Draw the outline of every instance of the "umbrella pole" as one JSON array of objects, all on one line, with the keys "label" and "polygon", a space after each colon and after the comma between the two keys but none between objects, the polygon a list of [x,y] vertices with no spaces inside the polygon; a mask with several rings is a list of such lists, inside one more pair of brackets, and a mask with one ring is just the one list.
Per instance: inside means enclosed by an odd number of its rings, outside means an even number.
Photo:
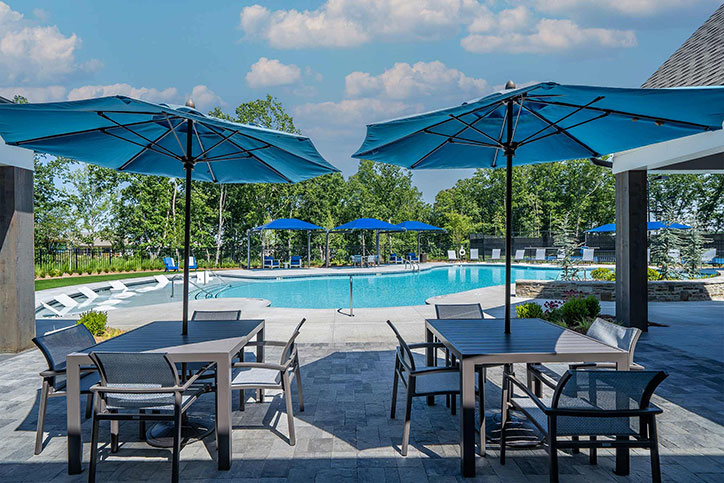
[{"label": "umbrella pole", "polygon": [[419,260],[421,249],[420,240],[421,232],[418,231],[417,236],[417,254]]},{"label": "umbrella pole", "polygon": [[513,159],[514,153],[512,145],[513,131],[513,101],[507,101],[507,139],[505,147],[506,163],[506,202],[505,206],[506,212],[506,253],[505,276],[505,334],[510,334],[510,330],[511,318],[510,314],[511,280],[512,236],[512,189]]},{"label": "umbrella pole", "polygon": [[193,120],[187,120],[187,135],[186,158],[184,165],[186,171],[185,188],[185,215],[184,238],[184,266],[183,289],[182,335],[188,335],[189,277],[190,238],[191,195],[192,183],[192,172],[194,165],[192,159],[192,136]]}]

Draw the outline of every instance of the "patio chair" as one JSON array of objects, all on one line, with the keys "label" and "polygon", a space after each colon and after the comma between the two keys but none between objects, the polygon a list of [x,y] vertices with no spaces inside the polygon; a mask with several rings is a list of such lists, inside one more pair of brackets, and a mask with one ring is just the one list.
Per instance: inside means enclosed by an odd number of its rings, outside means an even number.
[{"label": "patio chair", "polygon": [[457,261],[459,261],[459,259],[455,250],[449,250],[447,251],[448,257],[448,261],[452,262]]},{"label": "patio chair", "polygon": [[471,248],[470,251],[469,261],[479,261],[479,250],[475,248]]},{"label": "patio chair", "polygon": [[501,249],[492,249],[491,254],[491,260],[500,260],[501,258]]},{"label": "patio chair", "polygon": [[514,260],[517,261],[523,261],[525,258],[525,249],[519,249],[515,251]]},{"label": "patio chair", "polygon": [[64,309],[66,313],[71,310],[75,308],[80,304],[67,294],[60,294],[55,296],[54,295],[54,300],[63,305]]},{"label": "patio chair", "polygon": [[179,266],[175,263],[173,258],[171,257],[164,257],[163,262],[164,260],[164,264],[165,270],[163,271],[177,271],[179,270]]},{"label": "patio chair", "polygon": [[291,256],[290,263],[290,268],[302,268],[302,257],[300,256]]},{"label": "patio chair", "polygon": [[419,262],[419,258],[417,254],[415,252],[411,252],[407,254],[407,260],[411,262]]},{"label": "patio chair", "polygon": [[351,255],[350,259],[353,266],[353,267],[359,265],[361,268],[362,264],[362,256],[360,255]]},{"label": "patio chair", "polygon": [[280,262],[279,260],[275,260],[272,256],[264,256],[263,261],[263,268],[269,268],[271,269],[276,268],[280,268]]},{"label": "patio chair", "polygon": [[[39,404],[39,409],[34,453],[37,455],[42,453],[44,426],[48,397],[66,396],[66,356],[71,353],[85,349],[96,344],[94,337],[84,325],[79,324],[35,337],[31,339],[45,357],[48,368],[39,374],[43,379]],[[80,383],[81,393],[89,396],[86,405],[86,418],[90,418],[93,404],[90,387],[98,382],[98,375],[94,367],[81,368],[81,378]]]},{"label": "patio chair", "polygon": [[86,300],[80,303],[79,306],[81,308],[89,305],[94,302],[94,300],[98,298],[98,294],[87,286],[82,286],[77,288],[79,292],[86,297]]},{"label": "patio chair", "polygon": [[588,262],[593,263],[595,260],[594,253],[595,249],[591,248],[583,248],[582,250],[582,254],[581,261],[584,262]]},{"label": "patio chair", "polygon": [[[296,441],[295,437],[291,380],[296,377],[298,395],[299,411],[303,413],[304,409],[301,374],[296,340],[306,319],[302,319],[287,342],[265,340],[255,344],[257,345],[283,347],[279,364],[260,362],[240,362],[232,364],[233,378],[230,389],[240,391],[240,410],[244,411],[245,395],[245,390],[253,390],[276,389],[282,391],[285,402],[289,435],[289,445],[294,446]],[[234,369],[241,369],[237,373]]]},{"label": "patio chair", "polygon": [[[507,425],[510,410],[521,411],[545,436],[549,457],[549,477],[551,482],[558,482],[558,469],[557,450],[562,449],[590,448],[590,464],[597,464],[596,449],[602,447],[649,448],[650,452],[652,480],[657,483],[661,481],[657,432],[655,416],[663,411],[649,402],[654,391],[668,375],[662,371],[594,371],[583,370],[565,372],[551,399],[540,399],[508,371],[504,373],[502,397],[502,425],[500,449],[500,464],[505,465]],[[515,389],[519,389],[526,395],[514,396]],[[588,440],[580,439],[588,436]]]},{"label": "patio chair", "polygon": [[137,288],[137,292],[142,293],[159,290],[167,286],[171,281],[164,275],[157,275],[153,277],[157,283],[155,285],[138,289]]},{"label": "patio chair", "polygon": [[113,280],[109,282],[111,288],[111,292],[119,292],[121,293],[116,293],[112,295],[112,297],[120,299],[130,298],[136,294],[134,290],[129,289],[122,281],[118,280]]},{"label": "patio chair", "polygon": [[[596,318],[585,335],[605,344],[626,351],[629,355],[629,366],[632,371],[643,371],[644,367],[634,362],[634,353],[636,345],[642,332],[639,328],[625,327],[606,321],[601,318]],[[527,385],[539,398],[542,394],[541,383],[551,388],[555,388],[563,375],[570,369],[597,369],[616,370],[616,365],[612,363],[581,363],[567,364],[563,363],[527,364]]]},{"label": "patio chair", "polygon": [[89,482],[95,481],[98,452],[99,425],[100,421],[111,421],[111,452],[118,452],[118,421],[138,420],[141,427],[140,432],[145,433],[145,422],[149,420],[157,421],[172,422],[174,428],[172,466],[172,482],[178,482],[181,439],[182,417],[193,403],[204,393],[210,390],[208,385],[194,385],[202,373],[213,368],[215,363],[206,364],[201,370],[181,385],[174,363],[169,360],[165,353],[92,352],[90,356],[98,368],[101,378],[100,383],[91,387],[91,391],[99,396],[101,402],[94,406],[89,473]]},{"label": "patio chair", "polygon": [[[436,349],[445,347],[440,342],[407,344],[391,321],[386,322],[393,331],[398,342],[395,361],[390,418],[394,420],[396,413],[396,406],[398,387],[400,380],[406,389],[405,407],[401,448],[401,455],[406,456],[408,451],[412,402],[413,397],[444,395],[454,397],[460,393],[460,376],[459,367],[454,366],[438,367],[417,367],[413,356],[412,349],[422,349],[431,347]],[[484,404],[480,404],[481,409]]]},{"label": "patio chair", "polygon": [[535,257],[535,261],[545,262],[546,260],[546,249],[544,248],[536,248]]},{"label": "patio chair", "polygon": [[199,321],[222,320],[240,320],[241,314],[241,310],[195,310],[192,315],[191,321]]},{"label": "patio chair", "polygon": [[194,256],[190,256],[188,260],[189,270],[197,270],[198,266],[196,258]]},{"label": "patio chair", "polygon": [[404,259],[401,257],[400,257],[395,253],[391,253],[389,259],[390,263],[396,264],[400,264],[404,263]]}]

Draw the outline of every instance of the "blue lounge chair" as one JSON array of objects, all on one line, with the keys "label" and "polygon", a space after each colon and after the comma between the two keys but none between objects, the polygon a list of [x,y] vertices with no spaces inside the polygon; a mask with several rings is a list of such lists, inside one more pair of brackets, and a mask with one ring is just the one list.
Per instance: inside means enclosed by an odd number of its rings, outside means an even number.
[{"label": "blue lounge chair", "polygon": [[173,258],[171,257],[164,257],[165,272],[166,271],[178,271],[179,269],[178,265],[176,264],[175,263]]},{"label": "blue lounge chair", "polygon": [[302,268],[302,257],[300,256],[292,256],[290,260],[290,268]]},{"label": "blue lounge chair", "polygon": [[263,268],[269,268],[271,269],[280,267],[280,262],[279,260],[275,260],[272,256],[265,256],[263,260]]},{"label": "blue lounge chair", "polygon": [[191,256],[190,255],[188,262],[190,271],[191,270],[196,270],[198,267],[195,257]]},{"label": "blue lounge chair", "polygon": [[419,262],[419,259],[416,253],[415,252],[411,252],[407,254],[407,259],[412,262]]},{"label": "blue lounge chair", "polygon": [[396,253],[392,253],[391,252],[389,260],[391,262],[389,263],[400,264],[404,262],[403,258],[399,257]]}]

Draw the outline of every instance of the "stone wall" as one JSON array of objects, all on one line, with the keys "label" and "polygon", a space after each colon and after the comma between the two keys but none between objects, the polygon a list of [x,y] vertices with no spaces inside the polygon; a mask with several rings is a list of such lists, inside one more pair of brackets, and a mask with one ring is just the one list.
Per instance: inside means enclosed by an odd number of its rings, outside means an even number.
[{"label": "stone wall", "polygon": [[[706,279],[696,280],[654,281],[648,282],[648,301],[691,301],[724,300],[724,277],[721,271],[719,276]],[[580,292],[585,296],[593,294],[603,301],[615,301],[615,282],[595,281],[560,281],[520,280],[515,283],[516,297],[547,299],[564,299],[567,292],[574,290]]]}]

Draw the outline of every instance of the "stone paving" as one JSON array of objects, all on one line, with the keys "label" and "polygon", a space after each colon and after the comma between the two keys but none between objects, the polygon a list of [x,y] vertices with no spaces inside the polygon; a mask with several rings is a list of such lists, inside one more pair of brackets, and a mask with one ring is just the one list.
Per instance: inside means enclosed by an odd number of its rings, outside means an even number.
[{"label": "stone paving", "polygon": [[[197,481],[218,480],[281,482],[317,481],[384,482],[459,481],[458,419],[446,408],[442,397],[430,408],[422,397],[413,404],[411,444],[407,458],[398,454],[402,431],[400,407],[397,420],[389,420],[394,340],[384,324],[384,317],[398,317],[408,342],[419,342],[423,335],[423,320],[430,308],[402,309],[361,312],[357,318],[335,323],[327,317],[310,316],[308,333],[334,332],[332,337],[304,338],[300,347],[304,386],[305,412],[296,414],[297,445],[288,446],[286,418],[280,396],[268,397],[264,403],[249,403],[244,412],[234,411],[233,464],[229,472],[218,472],[213,457],[214,437],[184,446],[181,457],[181,479]],[[666,410],[659,420],[662,470],[665,481],[724,481],[724,361],[660,343],[653,330],[639,342],[636,360],[649,368],[667,370],[671,376],[663,383],[654,402]],[[53,398],[49,402],[44,451],[40,456],[33,456],[34,431],[36,427],[42,356],[34,350],[0,361],[0,482],[33,481],[86,481],[88,472],[72,477],[66,474],[65,398]],[[151,448],[139,440],[135,424],[121,424],[121,450],[116,454],[109,454],[107,426],[101,431],[102,459],[98,467],[98,481],[163,481],[170,478],[170,452]],[[633,450],[629,478],[613,475],[614,457],[611,450],[600,450],[598,466],[589,466],[587,455],[560,452],[561,481],[651,481],[648,451]],[[508,464],[500,466],[496,447],[491,448],[486,458],[477,458],[477,479],[484,481],[529,482],[548,481],[546,452],[541,448],[509,451]],[[253,315],[263,315],[266,309],[268,338],[286,338],[299,311],[267,308]],[[499,407],[500,370],[492,369],[486,403],[492,411]],[[213,414],[213,395],[206,395],[192,409],[192,414]],[[90,420],[84,423],[84,441],[90,440]],[[89,444],[85,443],[84,461],[87,467]],[[724,342],[719,331],[712,335]],[[238,407],[238,396],[234,396],[234,408]]]}]

